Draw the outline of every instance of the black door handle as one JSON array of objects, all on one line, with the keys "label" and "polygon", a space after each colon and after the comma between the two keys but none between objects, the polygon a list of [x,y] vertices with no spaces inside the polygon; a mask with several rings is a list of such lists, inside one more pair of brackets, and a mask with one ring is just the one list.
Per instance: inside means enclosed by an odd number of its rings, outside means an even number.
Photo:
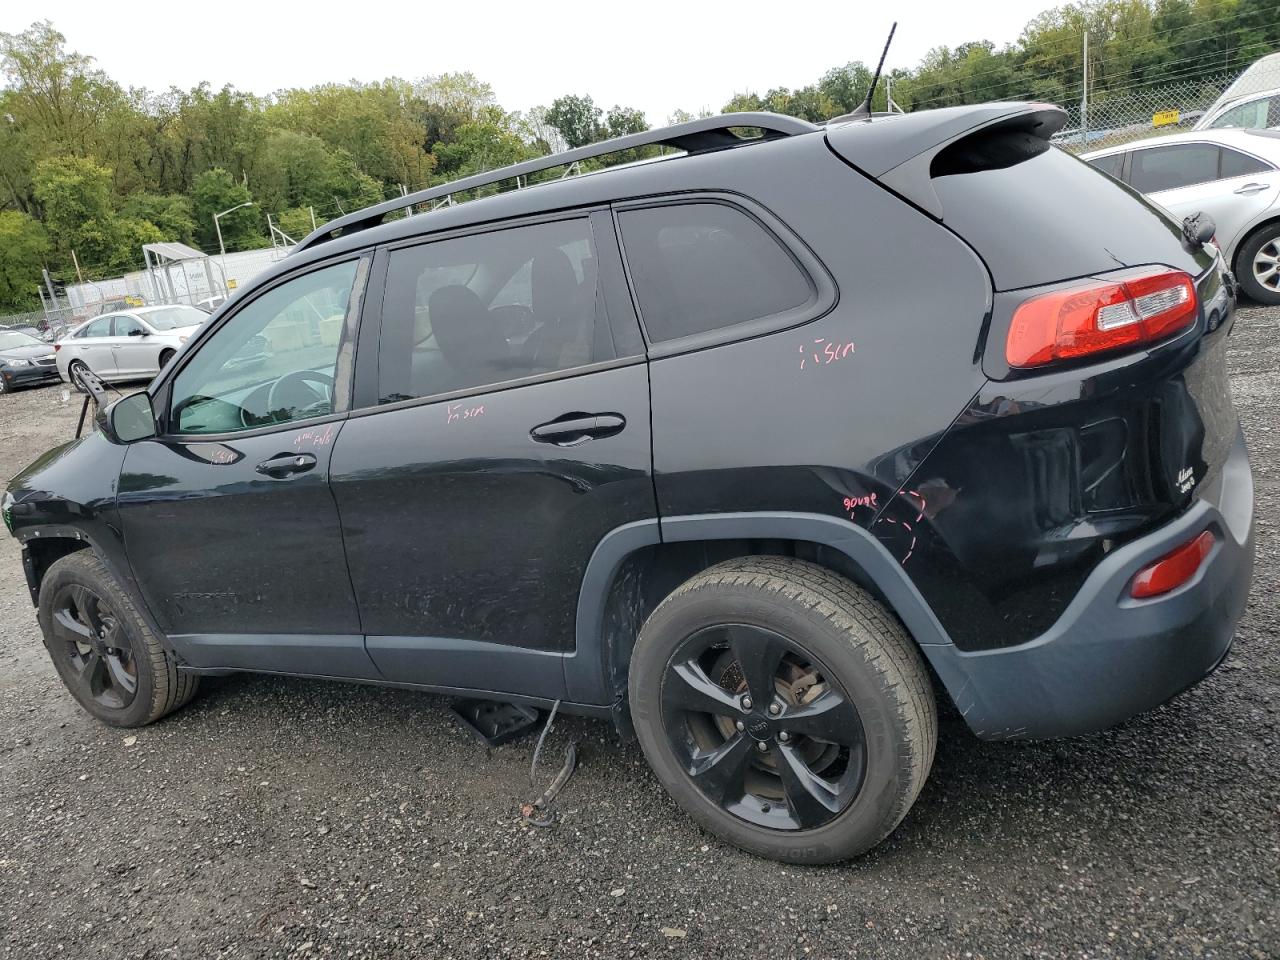
[{"label": "black door handle", "polygon": [[548,422],[534,427],[529,433],[536,442],[552,443],[561,446],[574,446],[595,438],[611,436],[621,432],[626,423],[625,418],[619,414],[613,413],[590,414],[576,412],[567,414]]},{"label": "black door handle", "polygon": [[263,461],[255,467],[258,472],[274,478],[283,478],[308,471],[315,467],[317,460],[314,454],[308,453],[300,454],[281,454]]}]

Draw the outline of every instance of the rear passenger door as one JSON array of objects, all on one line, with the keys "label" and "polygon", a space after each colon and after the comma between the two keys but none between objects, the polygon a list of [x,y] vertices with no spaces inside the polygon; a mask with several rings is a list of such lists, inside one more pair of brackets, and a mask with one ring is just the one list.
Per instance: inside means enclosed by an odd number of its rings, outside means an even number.
[{"label": "rear passenger door", "polygon": [[122,314],[114,318],[112,349],[115,368],[120,376],[138,377],[156,374],[158,370],[158,348],[152,342],[151,332],[136,317]]},{"label": "rear passenger door", "polygon": [[1181,219],[1202,211],[1213,217],[1217,228],[1217,237],[1224,250],[1229,249],[1232,241],[1249,224],[1272,205],[1280,194],[1280,179],[1272,166],[1261,159],[1229,147],[1206,143],[1185,143],[1134,151],[1130,168],[1129,184]]},{"label": "rear passenger door", "polygon": [[394,681],[551,697],[565,696],[565,658],[575,650],[579,599],[588,562],[601,539],[617,527],[656,518],[651,472],[648,380],[640,333],[626,293],[615,237],[607,214],[582,214],[397,245],[379,253],[369,296],[381,298],[378,341],[362,340],[357,357],[357,407],[334,446],[331,475],[368,652],[384,676]]}]

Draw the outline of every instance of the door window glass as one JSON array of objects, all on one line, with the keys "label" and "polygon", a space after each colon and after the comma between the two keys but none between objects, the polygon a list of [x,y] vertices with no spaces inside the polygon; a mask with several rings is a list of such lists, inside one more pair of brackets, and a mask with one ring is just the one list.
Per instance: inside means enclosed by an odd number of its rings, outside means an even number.
[{"label": "door window glass", "polygon": [[334,378],[357,266],[353,260],[292,279],[245,304],[197,350],[173,381],[169,423],[171,432],[187,434],[224,433],[301,420],[334,412]]},{"label": "door window glass", "polygon": [[1219,149],[1216,145],[1204,144],[1176,144],[1168,146],[1134,151],[1129,182],[1134,188],[1143,193],[1150,193],[1218,180]]},{"label": "door window glass", "polygon": [[1268,109],[1271,98],[1264,97],[1238,105],[1228,110],[1209,124],[1211,129],[1231,128],[1254,129],[1262,129],[1268,126]]},{"label": "door window glass", "polygon": [[1125,153],[1121,152],[1088,160],[1088,164],[1118,180],[1120,179]]},{"label": "door window glass", "polygon": [[105,316],[97,318],[89,323],[74,335],[78,338],[87,338],[106,337],[110,336],[112,320],[113,316]]},{"label": "door window glass", "polygon": [[1267,172],[1272,169],[1268,164],[1252,156],[1227,148],[1223,146],[1220,175],[1223,179],[1227,178],[1257,174]]},{"label": "door window glass", "polygon": [[759,222],[742,211],[722,203],[700,202],[623,210],[619,215],[624,248],[644,326],[653,343],[723,328],[784,312],[803,305],[814,297],[813,286],[791,256]]},{"label": "door window glass", "polygon": [[476,234],[394,250],[390,255],[383,310],[379,359],[379,396],[382,403],[435,395],[583,365],[615,356],[605,314],[598,302],[595,253],[588,219],[580,218]]},{"label": "door window glass", "polygon": [[115,318],[114,329],[114,336],[120,337],[127,336],[136,336],[148,333],[135,318],[124,316],[120,316]]}]

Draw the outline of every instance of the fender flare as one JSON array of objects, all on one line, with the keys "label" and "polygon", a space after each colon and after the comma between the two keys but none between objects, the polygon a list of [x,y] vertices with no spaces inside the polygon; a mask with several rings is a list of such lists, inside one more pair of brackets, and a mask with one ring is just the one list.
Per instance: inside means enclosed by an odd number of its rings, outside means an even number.
[{"label": "fender flare", "polygon": [[565,659],[566,696],[569,700],[586,703],[607,703],[617,699],[617,691],[610,689],[614,653],[602,634],[610,586],[625,560],[639,549],[660,543],[736,539],[782,539],[818,543],[843,553],[875,584],[916,641],[927,651],[930,646],[952,646],[949,636],[913,582],[883,544],[867,530],[839,518],[819,514],[780,511],[684,515],[639,521],[615,529],[599,541],[585,572],[577,610],[575,653]]}]

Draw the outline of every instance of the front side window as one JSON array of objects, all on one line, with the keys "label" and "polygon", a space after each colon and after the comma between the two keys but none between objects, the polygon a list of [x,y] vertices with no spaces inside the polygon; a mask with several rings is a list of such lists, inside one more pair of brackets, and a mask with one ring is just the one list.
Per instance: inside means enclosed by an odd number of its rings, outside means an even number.
[{"label": "front side window", "polygon": [[114,329],[114,336],[139,336],[149,332],[135,318],[127,316],[119,316],[115,318]]},{"label": "front side window", "polygon": [[198,349],[174,379],[171,393],[169,431],[181,434],[204,434],[234,432],[323,416],[335,412],[335,375],[358,263],[352,261],[327,267],[287,281],[245,304]]},{"label": "front side window", "polygon": [[575,218],[435,241],[390,252],[379,347],[379,400],[386,403],[437,395],[576,367],[614,357],[614,346],[597,293],[596,255],[588,219]]},{"label": "front side window", "polygon": [[718,202],[692,202],[622,210],[618,216],[625,252],[641,317],[651,342],[660,342],[716,330],[785,312],[803,306],[816,296],[811,282],[792,257],[763,225],[740,209]]},{"label": "front side window", "polygon": [[1168,146],[1133,151],[1129,185],[1143,193],[1152,193],[1212,181],[1218,179],[1219,149],[1216,145],[1204,144],[1177,144]]}]

